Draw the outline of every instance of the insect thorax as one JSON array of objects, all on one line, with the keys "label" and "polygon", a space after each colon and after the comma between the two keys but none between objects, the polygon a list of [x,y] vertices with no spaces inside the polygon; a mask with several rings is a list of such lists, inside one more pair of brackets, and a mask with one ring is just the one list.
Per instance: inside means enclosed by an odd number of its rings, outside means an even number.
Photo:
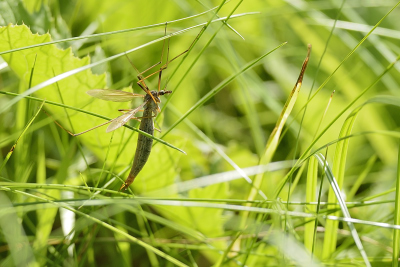
[{"label": "insect thorax", "polygon": [[151,91],[150,92],[154,98],[154,99],[148,94],[146,94],[144,100],[146,101],[150,101],[150,100],[154,102],[154,101],[155,100],[158,104],[159,103],[161,102],[159,97],[158,95],[158,91],[153,91],[155,90]]}]

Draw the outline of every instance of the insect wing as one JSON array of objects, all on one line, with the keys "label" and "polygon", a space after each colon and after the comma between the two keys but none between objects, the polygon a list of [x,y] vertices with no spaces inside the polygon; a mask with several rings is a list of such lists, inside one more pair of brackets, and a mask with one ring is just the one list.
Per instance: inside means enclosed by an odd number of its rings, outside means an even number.
[{"label": "insect wing", "polygon": [[140,111],[146,103],[145,101],[143,104],[142,104],[138,107],[132,110],[127,112],[120,116],[112,120],[111,124],[108,127],[106,131],[106,132],[110,132],[115,130],[126,124],[129,120],[133,118],[136,113]]},{"label": "insect wing", "polygon": [[118,102],[125,102],[130,101],[134,98],[138,97],[142,97],[143,99],[143,95],[131,93],[129,92],[119,90],[105,89],[95,89],[87,91],[87,94],[96,98],[109,101]]},{"label": "insect wing", "polygon": [[106,131],[107,133],[115,130],[119,128],[128,122],[134,114],[132,111],[128,111],[130,112],[125,113],[122,115],[114,119],[108,127]]}]

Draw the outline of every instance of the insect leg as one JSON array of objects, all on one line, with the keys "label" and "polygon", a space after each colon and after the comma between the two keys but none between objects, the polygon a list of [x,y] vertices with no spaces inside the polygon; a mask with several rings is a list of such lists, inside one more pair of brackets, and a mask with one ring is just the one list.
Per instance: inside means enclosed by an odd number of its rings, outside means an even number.
[{"label": "insect leg", "polygon": [[[139,73],[137,77],[139,81],[137,83],[145,92],[145,93],[150,95],[155,103],[156,103],[156,101],[150,91],[144,80],[145,80],[139,71],[133,63],[126,54],[128,60],[135,70]],[[157,65],[161,63],[162,62],[155,64]]]},{"label": "insect leg", "polygon": [[[143,71],[138,74],[142,77],[141,79],[143,79],[142,75],[143,74],[145,73],[156,66],[162,63],[163,59],[164,52],[165,48],[165,39],[164,39],[163,44],[161,57],[159,62],[155,64]],[[167,22],[165,23],[164,36],[165,37],[166,36]],[[169,42],[170,38],[168,38],[168,50],[169,48]],[[167,53],[167,57],[168,59],[168,55]]]},{"label": "insect leg", "polygon": [[[159,72],[158,87],[158,92],[160,91],[161,81],[162,72],[162,68],[161,67]],[[169,55],[170,39],[169,37],[168,39],[167,54],[166,61],[168,62]],[[161,58],[161,62],[162,62],[164,50],[165,40],[164,41],[163,48]],[[165,36],[166,34],[166,30],[167,24],[166,22],[165,31]]]},{"label": "insect leg", "polygon": [[[73,133],[66,129],[59,123],[55,120],[54,119],[54,123],[62,129],[72,136],[78,136],[88,132],[94,129],[98,128],[107,124],[111,123],[114,120],[110,120],[106,122],[94,127],[79,133]],[[51,118],[53,117],[45,111],[44,112]]]},{"label": "insect leg", "polygon": [[[159,62],[153,65],[145,70],[141,72],[139,72],[139,71],[128,57],[127,58],[130,63],[138,73],[137,77],[139,81],[137,83],[146,93],[150,95],[155,103],[157,103],[150,91],[148,87],[145,83],[146,78],[143,78],[142,74],[146,72],[156,66],[162,63],[163,56],[165,48],[165,40],[164,38],[163,44],[161,58]],[[165,25],[164,36],[166,36],[167,22]],[[168,39],[168,52],[169,50],[169,37]],[[160,90],[160,80],[159,83],[158,89]],[[168,62],[168,57],[167,60]]]},{"label": "insect leg", "polygon": [[192,49],[192,48],[199,38],[201,33],[203,32],[205,28],[202,28],[202,29],[191,44],[189,48],[184,51],[170,60],[167,61],[159,70],[155,72],[150,74],[142,79],[143,80],[145,80],[154,75],[164,70],[169,66],[167,65],[173,61],[186,53]]}]

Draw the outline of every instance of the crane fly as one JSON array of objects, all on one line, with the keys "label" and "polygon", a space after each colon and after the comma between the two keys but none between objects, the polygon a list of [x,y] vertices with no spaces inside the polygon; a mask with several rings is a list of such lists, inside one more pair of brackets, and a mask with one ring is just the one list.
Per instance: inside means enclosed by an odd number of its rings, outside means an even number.
[{"label": "crane fly", "polygon": [[[162,63],[165,43],[165,39],[164,39],[161,58],[159,62],[142,72],[139,72],[137,68],[130,62],[131,64],[138,73],[137,77],[138,79],[137,85],[146,93],[145,95],[137,94],[119,90],[105,89],[94,89],[87,91],[90,96],[107,101],[120,102],[127,102],[139,97],[144,99],[143,103],[134,109],[120,109],[120,111],[124,113],[118,117],[80,133],[75,134],[63,128],[59,123],[54,122],[59,126],[73,136],[77,136],[85,133],[102,126],[110,124],[105,132],[111,132],[121,127],[131,120],[136,120],[140,122],[139,129],[153,136],[154,132],[154,123],[153,118],[157,116],[160,111],[159,104],[161,103],[160,96],[173,93],[172,91],[164,89],[160,91],[162,71],[166,69],[169,63],[186,53],[190,50],[205,28],[203,28],[192,43],[188,49],[176,56],[170,60],[168,60],[169,50],[169,43],[170,39],[168,39],[168,43],[166,63],[160,67],[160,69],[145,77],[142,75],[154,67]],[[128,177],[119,190],[127,189],[145,165],[150,155],[153,139],[139,133],[134,159],[131,170]],[[150,90],[146,84],[145,80],[158,73],[158,90]],[[143,115],[140,117],[136,117],[136,115],[139,111],[143,111]]]},{"label": "crane fly", "polygon": [[[154,135],[154,125],[153,118],[157,116],[159,109],[158,104],[162,102],[159,97],[163,95],[173,93],[169,90],[150,91],[150,94],[140,95],[122,91],[103,89],[94,89],[87,92],[90,95],[97,98],[109,101],[119,102],[130,101],[134,98],[139,97],[143,97],[144,99],[143,103],[135,109],[127,110],[119,110],[125,112],[124,114],[106,123],[110,123],[106,131],[107,132],[114,131],[122,126],[132,119],[140,121],[140,127],[139,129],[151,135]],[[153,139],[139,133],[135,155],[131,170],[126,180],[119,190],[126,189],[131,184],[142,169],[146,163],[150,155],[153,142]],[[143,117],[135,117],[136,113],[142,110],[143,108]]]}]

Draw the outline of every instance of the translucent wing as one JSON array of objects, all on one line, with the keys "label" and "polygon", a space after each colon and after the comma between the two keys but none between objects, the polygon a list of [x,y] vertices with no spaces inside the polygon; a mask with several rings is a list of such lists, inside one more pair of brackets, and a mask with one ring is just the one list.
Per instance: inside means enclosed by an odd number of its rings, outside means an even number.
[{"label": "translucent wing", "polygon": [[104,100],[118,102],[125,102],[130,101],[134,98],[139,97],[144,97],[143,95],[137,94],[132,93],[119,90],[105,89],[93,89],[86,92],[91,96]]},{"label": "translucent wing", "polygon": [[119,128],[125,124],[131,119],[134,118],[134,115],[141,110],[146,103],[147,102],[145,102],[141,104],[141,105],[134,109],[125,113],[122,115],[112,120],[111,124],[108,127],[106,131],[106,132],[110,132],[115,130]]}]

